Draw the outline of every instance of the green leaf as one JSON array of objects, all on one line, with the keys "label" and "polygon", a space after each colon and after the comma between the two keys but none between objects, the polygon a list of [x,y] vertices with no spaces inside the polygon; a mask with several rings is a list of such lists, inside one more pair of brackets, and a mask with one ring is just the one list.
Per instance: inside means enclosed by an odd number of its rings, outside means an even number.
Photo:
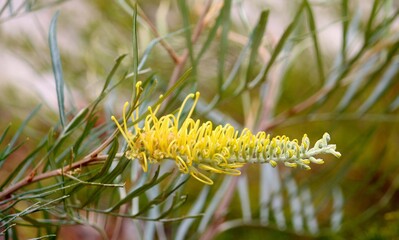
[{"label": "green leaf", "polygon": [[392,27],[393,22],[397,21],[396,20],[399,15],[399,10],[396,10],[392,15],[392,16],[386,18],[373,29],[372,29],[368,35],[368,39],[365,40],[366,44],[371,47],[377,42],[380,41],[386,37],[389,36],[389,31],[395,31]]},{"label": "green leaf", "polygon": [[[206,203],[206,201],[210,191],[210,189],[209,185],[205,185],[202,189],[198,196],[197,196],[195,201],[190,210],[188,214],[189,216],[198,215],[203,209]],[[182,222],[179,226],[178,230],[177,230],[175,239],[178,240],[182,240],[187,239],[187,234],[190,227],[194,222],[196,220],[192,219],[187,219],[182,221]]]},{"label": "green leaf", "polygon": [[[235,89],[233,96],[237,95],[244,90],[247,83],[249,79],[252,74],[253,66],[255,66],[257,59],[259,48],[261,44],[267,22],[269,11],[263,11],[252,33],[249,37],[246,44],[245,44],[231,70],[227,78],[224,82],[221,88],[222,92],[225,92],[230,85],[232,84],[238,73],[240,68],[242,65],[249,49],[252,49],[249,57],[249,62],[245,81],[241,81],[240,85]],[[208,105],[207,112],[211,109],[222,99],[220,93],[216,95]]]},{"label": "green leaf", "polygon": [[175,186],[171,185],[170,184],[168,188],[164,190],[151,200],[145,205],[140,207],[140,211],[136,214],[138,216],[144,213],[148,210],[154,206],[158,205],[162,203],[173,193],[177,190],[183,185],[187,182],[188,178],[186,178],[185,181],[182,181],[178,184]]},{"label": "green leaf", "polygon": [[249,80],[253,73],[253,68],[258,60],[257,58],[258,56],[259,48],[261,45],[262,41],[266,28],[270,11],[268,10],[266,11],[262,11],[261,16],[260,14],[259,20],[257,24],[250,37],[252,43],[251,44],[251,51],[249,59],[248,67],[246,75],[247,82]]},{"label": "green leaf", "polygon": [[60,53],[58,47],[56,35],[56,26],[59,14],[58,11],[53,17],[50,24],[49,37],[49,44],[53,70],[55,81],[57,97],[59,111],[60,121],[63,128],[66,123],[65,113],[64,100],[64,83]]},{"label": "green leaf", "polygon": [[222,22],[224,9],[225,8],[227,7],[225,4],[219,13],[218,17],[216,19],[215,23],[209,32],[205,41],[202,45],[202,46],[197,56],[196,57],[194,62],[193,65],[198,65],[198,64],[201,59],[203,55],[208,49],[211,43],[213,42],[216,35],[218,29]]},{"label": "green leaf", "polygon": [[[174,95],[175,93],[177,88],[181,86],[190,75],[192,70],[192,68],[189,68],[176,82],[173,86],[164,93],[161,98],[160,98],[152,105],[151,106],[152,109],[154,109],[160,104],[169,96],[173,93]],[[149,111],[147,110],[143,113],[142,113],[140,117],[135,121],[130,124],[133,125],[139,122],[144,119],[148,115]]]},{"label": "green leaf", "polygon": [[100,101],[103,100],[107,93],[107,89],[115,73],[119,67],[121,63],[126,56],[126,54],[122,54],[116,59],[114,64],[111,70],[108,74],[105,81],[104,85],[101,91],[101,92],[97,98],[93,103],[93,106],[89,115],[91,116],[92,114],[95,110]]},{"label": "green leaf", "polygon": [[[63,185],[66,183],[56,183],[48,186],[44,186],[40,188],[29,189],[23,192],[13,195],[12,198],[4,200],[1,204],[13,201],[17,202],[19,201],[30,200],[39,199],[43,199],[46,197],[63,190],[69,188],[78,184],[79,183],[75,183],[65,186]],[[13,203],[11,204],[15,204],[17,203]]]},{"label": "green leaf", "polygon": [[324,83],[325,74],[324,73],[324,66],[322,54],[320,50],[318,38],[318,32],[315,21],[314,15],[311,7],[308,1],[309,0],[305,0],[304,3],[305,3],[305,7],[308,13],[309,28],[310,28],[312,38],[313,42],[313,46],[315,51],[317,61],[317,65],[319,74],[320,82]]},{"label": "green leaf", "polygon": [[91,116],[93,117],[88,117],[86,121],[86,124],[83,131],[80,136],[76,140],[74,145],[73,146],[74,154],[77,156],[79,154],[81,146],[84,141],[90,142],[94,142],[96,141],[91,141],[90,137],[93,139],[98,139],[97,133],[98,134],[104,134],[104,132],[97,129],[94,131],[92,131],[97,121],[97,117],[95,116]]},{"label": "green leaf", "polygon": [[363,114],[371,108],[382,96],[385,91],[390,87],[393,82],[393,80],[396,80],[395,76],[398,74],[399,64],[399,58],[395,58],[395,59],[385,72],[381,79],[368,99],[363,104],[359,109],[358,112],[359,114]]},{"label": "green leaf", "polygon": [[[15,145],[19,137],[22,133],[22,132],[30,120],[37,114],[41,107],[41,105],[37,105],[22,123],[19,127],[17,131],[14,135],[10,142],[8,144],[4,151],[1,153],[0,160],[0,168],[4,163],[5,161],[7,156],[9,156],[12,152],[16,150]],[[9,127],[8,127],[1,137],[3,139],[1,140],[2,142],[4,138],[6,133],[7,133]]]},{"label": "green leaf", "polygon": [[399,97],[398,95],[394,101],[393,101],[389,107],[389,111],[391,112],[396,111],[399,107]]},{"label": "green leaf", "polygon": [[[197,66],[194,64],[193,49],[192,40],[192,36],[189,18],[189,11],[187,5],[186,0],[178,0],[177,3],[179,8],[182,15],[183,24],[185,31],[185,35],[187,47],[191,63],[192,63],[192,67],[194,68]],[[195,73],[195,68],[194,71]]]},{"label": "green leaf", "polygon": [[[115,179],[117,177],[121,175],[131,161],[132,160],[127,159],[124,157],[119,160],[118,164],[112,171],[101,178],[98,179],[99,182],[104,183],[112,183]],[[85,202],[82,203],[80,207],[82,208],[93,202],[95,202],[99,200],[99,196],[105,189],[105,187],[101,186],[97,187],[96,187],[92,194],[87,198]],[[74,192],[76,191],[70,191],[72,192],[70,193]]]},{"label": "green leaf", "polygon": [[368,44],[371,37],[370,37],[372,30],[374,22],[375,18],[376,19],[378,12],[380,0],[374,0],[373,6],[371,10],[370,15],[367,22],[366,28],[364,33],[366,34],[364,36],[366,44]]},{"label": "green leaf", "polygon": [[[173,36],[177,35],[183,32],[187,31],[188,30],[184,28],[168,34],[164,36],[151,40],[144,51],[141,57],[141,59],[138,67],[138,71],[141,71],[143,68],[150,55],[150,54],[153,49],[161,40],[166,39]],[[192,64],[195,65],[197,64]]]},{"label": "green leaf", "polygon": [[134,6],[133,13],[132,32],[132,44],[133,50],[132,48],[133,54],[133,70],[134,74],[133,76],[132,101],[130,102],[134,102],[133,101],[135,94],[136,85],[138,76],[138,65],[139,61],[138,54],[138,49],[137,30],[137,3],[135,3]]},{"label": "green leaf", "polygon": [[39,152],[46,146],[46,140],[44,140],[26,157],[19,163],[7,177],[2,184],[1,183],[0,189],[2,189],[13,180],[14,183],[22,179],[28,171]]},{"label": "green leaf", "polygon": [[[252,38],[249,38],[248,41],[245,46],[244,46],[232,68],[227,78],[224,82],[221,88],[222,93],[223,92],[226,91],[228,87],[232,84],[238,73],[244,61],[251,44]],[[239,90],[246,86],[239,86],[236,91],[241,91]],[[218,94],[220,95],[215,96],[214,99],[220,97],[221,93]],[[244,83],[246,82],[244,81],[243,81]]]},{"label": "green leaf", "polygon": [[[237,96],[243,91],[244,91],[249,82],[252,75],[253,69],[256,64],[260,45],[261,45],[263,36],[266,29],[267,21],[268,21],[269,11],[263,11],[256,26],[253,31],[248,40],[248,44],[244,47],[243,51],[247,49],[247,48],[251,48],[251,54],[250,52],[248,67],[244,81],[241,81],[239,85],[234,92],[231,97]],[[241,64],[241,61],[239,61],[242,56],[240,55],[228,78],[225,83],[225,87],[227,87],[223,89],[226,90],[228,85],[230,85],[233,79],[237,73]],[[234,73],[234,75],[231,74]],[[217,103],[217,101],[214,102]]]},{"label": "green leaf", "polygon": [[218,54],[218,88],[220,96],[222,92],[222,88],[224,80],[224,76],[225,66],[226,56],[228,48],[228,34],[230,30],[230,20],[231,4],[232,0],[227,0],[225,1],[224,2],[224,6],[222,12],[222,21],[221,25],[222,29]]},{"label": "green leaf", "polygon": [[3,140],[4,142],[5,137],[7,134],[7,133],[9,130],[11,126],[11,124],[9,124],[3,132],[0,138],[0,144],[2,144]]},{"label": "green leaf", "polygon": [[17,213],[13,214],[8,216],[9,219],[6,221],[2,221],[2,225],[0,225],[0,227],[4,227],[13,222],[18,218],[24,216],[40,211],[49,207],[54,207],[58,202],[63,200],[64,199],[69,198],[69,195],[65,195],[54,199],[48,200],[44,203],[40,202],[40,201],[30,205],[30,206],[21,211],[17,211]]},{"label": "green leaf", "polygon": [[301,19],[304,7],[304,4],[301,4],[294,18],[285,30],[282,36],[279,40],[273,52],[269,61],[262,70],[260,74],[252,81],[248,84],[248,88],[253,88],[266,78],[267,75],[269,71],[274,64],[277,58],[282,51],[289,39],[291,35],[297,26]]},{"label": "green leaf", "polygon": [[346,60],[347,51],[348,37],[348,32],[350,20],[348,2],[348,0],[342,0],[341,3],[341,9],[342,29],[342,38],[341,43],[342,41],[341,53],[344,63]]},{"label": "green leaf", "polygon": [[100,170],[96,175],[89,179],[91,180],[88,181],[92,181],[96,179],[105,175],[109,170],[113,161],[114,161],[116,155],[118,151],[119,147],[118,139],[116,137],[115,139],[112,143],[110,148],[108,152],[108,156],[105,161]]},{"label": "green leaf", "polygon": [[337,108],[337,111],[340,112],[344,111],[352,102],[357,93],[362,92],[361,90],[360,90],[362,86],[367,79],[367,75],[369,75],[375,65],[377,64],[378,56],[373,56],[357,71],[345,94],[342,98]]},{"label": "green leaf", "polygon": [[88,113],[89,112],[87,108],[84,108],[77,114],[76,115],[65,128],[63,132],[63,135],[66,136],[72,132],[75,128],[79,126],[86,117]]},{"label": "green leaf", "polygon": [[[179,196],[181,195],[176,194],[173,199],[173,201],[170,207],[162,212],[161,215],[158,216],[156,220],[159,221],[161,221],[168,216],[173,212],[183,205],[187,200],[187,195]],[[181,218],[190,218],[195,217],[197,216],[190,215],[188,216],[184,216]]]},{"label": "green leaf", "polygon": [[161,167],[158,167],[154,175],[150,181],[143,185],[130,192],[127,196],[119,201],[105,212],[109,212],[113,211],[122,205],[126,203],[132,199],[138,196],[139,196],[149,189],[163,181],[173,173],[173,171],[168,172],[164,174],[160,177],[158,179],[160,168]]}]

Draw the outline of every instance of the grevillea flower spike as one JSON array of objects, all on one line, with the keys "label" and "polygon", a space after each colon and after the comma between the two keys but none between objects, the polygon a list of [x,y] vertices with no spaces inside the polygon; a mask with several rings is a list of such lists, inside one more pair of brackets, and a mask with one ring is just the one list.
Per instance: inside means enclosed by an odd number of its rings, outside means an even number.
[{"label": "grevillea flower spike", "polygon": [[[248,163],[268,163],[274,167],[280,162],[289,167],[302,167],[310,170],[310,163],[323,164],[324,160],[315,157],[320,154],[331,154],[337,157],[342,156],[336,149],[336,144],[328,144],[330,137],[327,132],[311,148],[309,139],[305,133],[300,144],[297,139],[291,140],[285,136],[271,137],[263,131],[254,135],[250,130],[245,128],[240,132],[236,130],[230,124],[214,126],[210,121],[203,123],[191,117],[199,97],[199,92],[195,94],[189,94],[183,102],[176,117],[171,114],[158,118],[156,114],[159,106],[153,111],[151,107],[142,127],[135,124],[133,133],[127,127],[127,121],[126,110],[129,104],[125,103],[123,110],[123,128],[113,115],[112,119],[128,143],[129,149],[126,153],[126,157],[130,159],[138,159],[144,171],[148,170],[148,163],[158,163],[167,159],[173,160],[182,173],[189,174],[203,183],[210,185],[214,183],[204,172],[233,175],[239,175],[242,173],[237,169]],[[182,111],[186,103],[191,97],[195,100],[187,116],[182,120]],[[132,117],[133,123],[139,118],[137,107]]]}]

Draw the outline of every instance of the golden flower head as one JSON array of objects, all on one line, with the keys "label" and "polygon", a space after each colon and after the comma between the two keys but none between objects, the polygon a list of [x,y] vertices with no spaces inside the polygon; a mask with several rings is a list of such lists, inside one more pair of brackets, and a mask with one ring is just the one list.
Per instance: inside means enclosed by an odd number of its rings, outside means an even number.
[{"label": "golden flower head", "polygon": [[[271,137],[263,131],[254,135],[250,130],[245,128],[240,132],[236,130],[230,124],[214,126],[211,121],[203,122],[190,118],[193,112],[199,97],[199,93],[189,94],[183,102],[178,112],[177,116],[170,114],[157,118],[156,113],[159,107],[154,110],[149,106],[149,113],[145,119],[142,127],[135,123],[133,132],[128,129],[126,111],[129,104],[125,103],[123,110],[123,128],[113,115],[112,119],[128,143],[129,149],[126,153],[126,157],[130,159],[138,159],[144,171],[148,170],[148,163],[157,163],[167,159],[173,160],[182,173],[189,174],[203,183],[211,185],[213,182],[203,171],[231,175],[239,175],[242,173],[237,169],[248,163],[270,163],[274,168],[279,161],[288,167],[295,167],[299,166],[309,170],[311,162],[318,164],[325,162],[321,159],[315,157],[320,154],[331,154],[337,157],[342,155],[336,151],[336,144],[328,144],[330,137],[327,133],[311,147],[309,139],[305,133],[300,144],[297,139],[291,140],[285,136]],[[195,100],[187,116],[182,120],[182,111],[187,102],[191,97]],[[136,122],[139,116],[137,107],[131,121]]]}]

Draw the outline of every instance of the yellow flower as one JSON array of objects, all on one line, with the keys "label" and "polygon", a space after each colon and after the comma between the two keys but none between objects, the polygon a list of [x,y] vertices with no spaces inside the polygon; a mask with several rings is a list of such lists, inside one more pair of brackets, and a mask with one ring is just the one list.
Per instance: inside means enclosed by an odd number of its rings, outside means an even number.
[{"label": "yellow flower", "polygon": [[[327,132],[311,149],[309,139],[305,133],[300,145],[296,139],[292,140],[285,136],[279,136],[272,138],[264,132],[260,132],[255,135],[248,129],[243,129],[240,133],[229,124],[215,126],[209,121],[203,123],[191,117],[199,97],[199,92],[195,94],[189,94],[183,102],[176,117],[171,114],[158,118],[156,114],[159,106],[153,111],[151,107],[142,127],[136,124],[132,133],[127,127],[127,121],[126,110],[129,104],[125,103],[123,110],[123,128],[113,115],[112,119],[129,145],[129,149],[126,153],[126,157],[130,159],[138,159],[144,171],[148,170],[148,163],[158,163],[166,159],[174,160],[181,173],[189,174],[203,183],[211,185],[213,182],[203,171],[231,175],[239,175],[242,173],[237,169],[248,163],[269,163],[274,167],[281,161],[288,167],[295,167],[299,166],[310,170],[309,163],[323,164],[323,160],[314,157],[322,153],[332,154],[337,157],[341,156],[334,144],[328,144],[330,137]],[[191,97],[195,100],[187,116],[182,120],[182,111],[187,102]],[[135,122],[139,117],[139,110],[137,107],[131,121]]]}]

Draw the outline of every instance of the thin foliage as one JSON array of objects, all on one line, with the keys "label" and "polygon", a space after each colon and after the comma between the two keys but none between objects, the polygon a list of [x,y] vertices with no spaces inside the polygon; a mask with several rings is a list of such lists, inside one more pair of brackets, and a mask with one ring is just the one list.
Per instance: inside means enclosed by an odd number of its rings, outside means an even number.
[{"label": "thin foliage", "polygon": [[[330,237],[339,235],[345,238],[378,236],[388,238],[395,235],[395,230],[389,229],[398,219],[398,206],[393,201],[398,191],[396,151],[399,101],[398,93],[399,59],[398,11],[392,1],[371,1],[368,11],[360,10],[361,1],[317,2],[305,0],[291,2],[284,14],[288,21],[279,23],[279,34],[274,31],[277,10],[263,3],[255,17],[244,9],[257,3],[249,1],[207,1],[199,5],[194,1],[160,1],[148,7],[146,2],[121,0],[111,5],[119,10],[113,25],[100,21],[114,33],[107,36],[114,45],[127,46],[123,54],[114,49],[114,61],[107,56],[104,46],[92,57],[85,76],[102,76],[98,94],[79,110],[68,105],[74,83],[70,74],[74,66],[63,53],[59,40],[66,20],[61,3],[69,1],[19,1],[7,0],[0,7],[0,24],[5,25],[12,19],[46,7],[61,6],[50,22],[48,37],[49,63],[54,75],[58,120],[52,120],[47,132],[37,133],[33,145],[23,139],[24,133],[29,132],[43,111],[38,105],[17,127],[8,124],[2,131],[0,137],[0,237],[17,239],[27,228],[32,239],[52,238],[72,229],[68,234],[72,234],[80,226],[87,226],[103,238],[122,238],[123,229],[132,229],[134,236],[144,239],[186,239],[190,237],[202,239],[241,237],[239,229],[246,228],[245,237],[261,233],[269,237]],[[166,24],[165,37],[152,21],[151,7],[157,7],[156,15],[166,11],[178,19],[176,25]],[[322,34],[335,25],[339,25],[338,49],[330,49]],[[310,168],[309,163],[324,164],[308,171],[276,167],[278,161],[289,167]],[[328,143],[330,135],[326,134],[311,147],[308,139],[328,131],[337,147]],[[339,19],[323,26],[326,19],[318,12],[327,10]],[[120,22],[131,27],[128,34],[117,35]],[[108,72],[100,74],[96,64],[103,61]],[[303,136],[301,143],[285,136]],[[13,170],[9,173],[1,169],[11,165]],[[360,230],[366,225],[371,227],[364,232]],[[101,9],[101,3],[90,3]],[[385,226],[373,218],[385,221]],[[270,163],[265,165],[246,163]]]}]

